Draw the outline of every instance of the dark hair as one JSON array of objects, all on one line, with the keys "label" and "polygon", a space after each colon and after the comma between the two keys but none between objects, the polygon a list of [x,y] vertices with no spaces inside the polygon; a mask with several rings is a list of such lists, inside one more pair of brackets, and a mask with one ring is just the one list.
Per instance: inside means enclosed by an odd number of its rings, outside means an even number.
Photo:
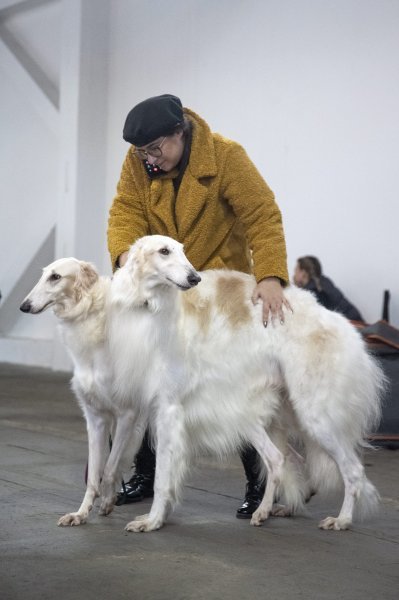
[{"label": "dark hair", "polygon": [[189,161],[190,156],[191,152],[192,132],[193,125],[191,121],[184,115],[183,121],[176,125],[172,133],[179,133],[181,130],[184,142],[184,146],[183,153],[178,166],[179,172],[173,183],[175,190],[176,196],[182,179]]},{"label": "dark hair", "polygon": [[318,290],[321,291],[321,284],[320,279],[322,275],[322,267],[319,259],[314,256],[306,256],[298,258],[297,262],[300,269],[305,271],[308,275],[310,279],[314,281]]},{"label": "dark hair", "polygon": [[172,131],[168,134],[166,135],[172,135],[181,131],[182,131],[184,136],[186,136],[191,130],[191,123],[189,119],[184,114],[183,120],[177,124],[175,126]]}]

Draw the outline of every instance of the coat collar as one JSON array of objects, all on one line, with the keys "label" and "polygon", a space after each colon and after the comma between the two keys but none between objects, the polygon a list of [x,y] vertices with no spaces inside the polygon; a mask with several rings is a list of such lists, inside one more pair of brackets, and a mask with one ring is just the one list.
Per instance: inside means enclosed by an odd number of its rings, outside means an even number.
[{"label": "coat collar", "polygon": [[176,198],[174,193],[173,178],[178,174],[176,169],[169,173],[151,181],[150,201],[152,217],[156,222],[155,231],[164,235],[168,235],[185,243],[196,237],[196,222],[206,203],[208,195],[208,186],[200,180],[217,176],[216,156],[212,132],[206,122],[192,111],[185,108],[184,112],[192,123],[193,129],[190,158]]},{"label": "coat collar", "polygon": [[204,177],[211,177],[217,175],[217,168],[213,136],[208,124],[194,112],[185,107],[184,112],[193,124],[193,130],[191,152],[190,159],[187,167],[192,175],[197,179]]}]

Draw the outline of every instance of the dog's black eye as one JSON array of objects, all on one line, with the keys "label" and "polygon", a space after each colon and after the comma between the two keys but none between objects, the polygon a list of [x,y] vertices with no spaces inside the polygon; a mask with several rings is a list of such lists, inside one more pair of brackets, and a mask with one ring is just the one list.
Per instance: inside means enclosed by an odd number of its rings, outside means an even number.
[{"label": "dog's black eye", "polygon": [[160,255],[161,254],[164,255],[168,255],[170,254],[170,250],[167,248],[165,247],[159,250]]},{"label": "dog's black eye", "polygon": [[50,281],[56,281],[60,279],[61,279],[61,275],[58,274],[58,273],[54,273],[50,275],[48,279]]}]

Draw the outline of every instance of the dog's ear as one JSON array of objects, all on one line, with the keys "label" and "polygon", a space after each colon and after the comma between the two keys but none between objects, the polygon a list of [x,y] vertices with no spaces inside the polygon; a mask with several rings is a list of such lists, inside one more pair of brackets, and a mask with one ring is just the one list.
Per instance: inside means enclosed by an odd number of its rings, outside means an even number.
[{"label": "dog's ear", "polygon": [[75,281],[75,285],[74,286],[76,291],[83,292],[88,291],[92,286],[92,285],[98,281],[99,277],[98,273],[95,267],[91,263],[80,261],[80,269]]},{"label": "dog's ear", "polygon": [[142,247],[142,238],[140,238],[137,240],[130,246],[128,255],[128,259],[129,263],[133,263],[136,261],[137,257],[139,254]]},{"label": "dog's ear", "polygon": [[128,267],[130,271],[142,270],[145,262],[145,251],[144,238],[139,238],[130,248],[129,252],[128,261]]}]

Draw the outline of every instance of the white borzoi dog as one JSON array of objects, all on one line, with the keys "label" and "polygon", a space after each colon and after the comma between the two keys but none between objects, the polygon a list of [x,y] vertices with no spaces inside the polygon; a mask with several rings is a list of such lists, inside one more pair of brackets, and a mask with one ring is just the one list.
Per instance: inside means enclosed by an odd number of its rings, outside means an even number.
[{"label": "white borzoi dog", "polygon": [[85,522],[96,498],[100,495],[100,480],[105,467],[109,435],[115,426],[115,417],[112,399],[112,375],[108,350],[107,337],[106,305],[111,279],[99,276],[93,265],[73,258],[64,258],[56,261],[44,268],[41,278],[22,303],[20,309],[25,313],[38,314],[51,307],[59,320],[61,334],[73,362],[74,372],[71,384],[87,423],[89,455],[88,460],[88,477],[86,494],[78,511],[66,515],[59,520],[59,525],[78,525]]},{"label": "white borzoi dog", "polygon": [[[368,509],[375,508],[379,494],[365,476],[359,453],[365,436],[380,418],[379,396],[383,383],[381,371],[367,353],[359,335],[345,318],[322,308],[310,293],[289,286],[284,292],[294,311],[285,313],[285,324],[264,328],[261,321],[261,305],[252,305],[251,296],[255,283],[251,276],[232,271],[210,271],[199,274],[202,280],[198,288],[199,277],[187,260],[180,244],[164,236],[148,236],[133,244],[126,265],[116,273],[110,287],[109,300],[103,306],[100,319],[109,321],[102,328],[100,363],[92,363],[86,376],[93,385],[103,368],[107,381],[90,396],[85,376],[73,385],[88,421],[89,441],[89,478],[87,491],[80,510],[60,518],[59,525],[78,524],[85,521],[96,495],[101,495],[100,513],[107,514],[112,510],[123,457],[139,448],[147,422],[151,424],[157,455],[154,500],[149,514],[138,517],[126,526],[128,531],[151,531],[163,525],[179,494],[186,468],[192,455],[204,450],[223,454],[249,442],[257,449],[268,471],[265,496],[251,519],[252,525],[260,525],[273,511],[273,500],[278,495],[286,500],[285,515],[302,506],[305,493],[292,462],[287,443],[291,437],[304,444],[309,483],[316,488],[335,482],[334,472],[340,473],[344,486],[344,501],[338,517],[328,517],[319,523],[322,529],[346,529],[352,521],[355,505]],[[71,284],[63,285],[61,268],[50,265],[21,308],[27,312],[38,312],[52,303],[67,328],[68,322],[56,306],[64,304]],[[95,351],[89,336],[76,333],[71,336],[82,346],[75,356],[75,382],[82,363]],[[41,289],[53,285],[51,275],[59,276],[62,300],[48,300]],[[106,457],[106,438],[111,422],[114,430],[111,456]],[[86,412],[91,404],[98,420],[92,426]],[[76,329],[86,324],[83,318]],[[91,427],[101,432],[94,436]],[[83,394],[81,380],[87,385]]]},{"label": "white borzoi dog", "polygon": [[[223,270],[200,273],[202,282],[194,289],[180,293],[179,270],[186,267],[181,245],[169,238],[153,236],[142,238],[132,247],[126,265],[115,274],[110,293],[111,310],[110,343],[117,398],[131,398],[132,389],[138,412],[148,414],[153,427],[157,457],[153,504],[149,514],[138,517],[126,526],[129,531],[149,531],[161,527],[176,500],[190,455],[205,449],[221,455],[250,441],[264,461],[268,474],[265,496],[250,521],[254,525],[260,525],[273,510],[273,500],[277,494],[286,499],[288,513],[301,507],[304,497],[287,449],[288,437],[297,437],[304,444],[311,485],[317,487],[335,481],[331,474],[338,469],[344,484],[344,501],[338,517],[328,517],[319,524],[322,529],[346,529],[352,521],[355,504],[370,509],[376,506],[379,494],[365,476],[358,452],[368,431],[377,423],[380,415],[379,395],[383,384],[382,372],[366,351],[361,337],[346,319],[321,307],[310,293],[290,286],[284,292],[294,310],[286,312],[284,325],[263,327],[261,317],[262,307],[253,305],[251,297],[255,284],[253,277],[241,273]],[[278,449],[267,433],[272,433]]]}]

